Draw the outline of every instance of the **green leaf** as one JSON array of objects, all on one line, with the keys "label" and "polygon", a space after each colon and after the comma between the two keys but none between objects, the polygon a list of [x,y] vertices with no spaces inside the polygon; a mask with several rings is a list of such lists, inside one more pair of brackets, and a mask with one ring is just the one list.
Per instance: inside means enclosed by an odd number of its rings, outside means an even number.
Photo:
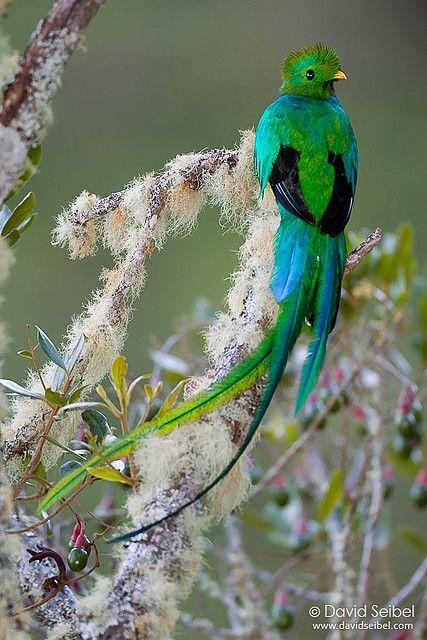
[{"label": "green leaf", "polygon": [[41,348],[51,361],[55,363],[59,367],[66,370],[65,364],[57,349],[54,344],[44,331],[40,327],[36,326],[38,334],[38,341]]},{"label": "green leaf", "polygon": [[21,350],[17,352],[17,356],[18,355],[25,358],[33,360],[32,359],[32,355],[30,351],[26,350]]},{"label": "green leaf", "polygon": [[405,527],[403,527],[398,529],[397,533],[405,542],[424,554],[427,554],[427,541],[423,539],[410,529]]},{"label": "green leaf", "polygon": [[98,443],[101,444],[107,434],[111,433],[111,429],[107,419],[104,414],[99,411],[91,409],[88,409],[83,412],[81,416],[83,420],[88,426],[92,434],[95,436]]},{"label": "green leaf", "polygon": [[35,212],[27,218],[24,222],[19,225],[18,230],[20,231],[21,235],[30,228],[38,214],[38,213]]},{"label": "green leaf", "polygon": [[61,367],[57,367],[54,377],[53,381],[53,385],[52,385],[55,390],[60,390],[65,380],[66,375],[66,371]]},{"label": "green leaf", "polygon": [[115,360],[112,365],[111,374],[114,386],[118,394],[122,397],[123,393],[125,384],[125,379],[128,367],[127,365],[126,358],[120,354]]},{"label": "green leaf", "polygon": [[94,407],[104,407],[106,406],[102,403],[94,401],[95,402],[84,402],[70,403],[63,406],[58,413],[64,413],[70,411],[83,410]]},{"label": "green leaf", "polygon": [[130,383],[126,396],[126,399],[129,404],[134,389],[137,385],[140,382],[145,379],[149,379],[151,376],[151,374],[144,374],[140,376],[139,376]]},{"label": "green leaf", "polygon": [[4,379],[0,379],[0,384],[13,394],[23,396],[34,398],[44,399],[44,396],[40,393],[27,389],[23,387],[17,383],[11,380]]},{"label": "green leaf", "polygon": [[34,193],[31,190],[15,208],[12,215],[5,224],[2,230],[2,235],[6,236],[14,230],[18,229],[22,225],[28,220],[34,208],[36,200]]},{"label": "green leaf", "polygon": [[144,386],[144,390],[147,396],[147,397],[150,401],[154,399],[154,392],[152,386],[148,384],[145,384]]},{"label": "green leaf", "polygon": [[95,477],[109,481],[122,483],[128,485],[133,486],[131,479],[126,476],[114,468],[109,466],[103,467],[92,467],[88,468],[88,472]]},{"label": "green leaf", "polygon": [[102,398],[109,409],[115,416],[119,417],[120,413],[116,406],[114,404],[109,398],[103,386],[99,384],[96,388],[96,391],[101,398]]},{"label": "green leaf", "polygon": [[0,232],[3,236],[2,232],[4,227],[7,223],[10,218],[13,214],[12,210],[6,205],[5,204],[1,207],[0,212]]},{"label": "green leaf", "polygon": [[156,416],[159,417],[163,415],[173,408],[176,404],[178,400],[187,381],[188,380],[182,380],[175,386],[165,399],[163,403]]},{"label": "green leaf", "polygon": [[82,393],[89,385],[84,385],[82,386],[72,390],[71,394],[69,395],[67,399],[68,403],[74,403],[78,401]]},{"label": "green leaf", "polygon": [[13,229],[5,238],[9,246],[10,247],[14,245],[19,239],[21,237],[21,233],[16,229]]},{"label": "green leaf", "polygon": [[67,475],[72,471],[77,468],[82,466],[82,464],[76,460],[70,460],[66,462],[60,467],[60,468],[59,472],[61,476],[63,476]]},{"label": "green leaf", "polygon": [[39,462],[35,470],[33,475],[34,475],[41,479],[46,480],[47,474],[46,475],[46,470],[42,462]]},{"label": "green leaf", "polygon": [[22,187],[29,181],[36,171],[41,161],[42,155],[42,150],[40,145],[31,148],[28,152],[23,172],[22,172],[16,185],[8,195],[7,194],[6,200],[8,200],[21,190]]},{"label": "green leaf", "polygon": [[64,360],[67,370],[70,374],[72,372],[76,364],[79,359],[83,349],[85,341],[84,335],[81,335],[77,343],[71,353],[66,356]]},{"label": "green leaf", "polygon": [[62,407],[66,405],[67,401],[61,394],[56,391],[52,390],[51,388],[47,388],[45,391],[45,396],[48,402],[52,405],[56,407]]},{"label": "green leaf", "polygon": [[41,161],[42,157],[42,148],[40,144],[35,145],[37,146],[30,147],[30,148],[27,155],[28,160],[29,160],[34,168],[38,167]]},{"label": "green leaf", "polygon": [[322,498],[318,507],[318,519],[323,523],[335,507],[343,495],[343,481],[341,469],[337,469],[332,472],[328,489]]}]

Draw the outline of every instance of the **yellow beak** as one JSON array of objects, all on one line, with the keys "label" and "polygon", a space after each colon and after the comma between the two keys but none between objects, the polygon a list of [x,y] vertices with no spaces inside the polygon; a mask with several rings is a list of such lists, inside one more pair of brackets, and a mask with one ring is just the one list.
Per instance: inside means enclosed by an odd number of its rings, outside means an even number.
[{"label": "yellow beak", "polygon": [[336,81],[337,80],[347,80],[347,76],[346,75],[343,71],[339,70],[340,71],[337,71],[332,80]]}]

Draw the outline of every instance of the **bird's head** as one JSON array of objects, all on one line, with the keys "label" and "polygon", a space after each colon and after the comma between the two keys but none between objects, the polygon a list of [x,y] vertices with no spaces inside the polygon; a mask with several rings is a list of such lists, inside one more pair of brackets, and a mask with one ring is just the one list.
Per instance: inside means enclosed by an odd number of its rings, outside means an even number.
[{"label": "bird's head", "polygon": [[347,78],[342,70],[339,56],[333,48],[322,44],[316,44],[307,46],[299,50],[291,52],[283,61],[282,70],[282,82],[281,89],[282,93],[293,94],[319,99],[326,99],[332,96],[334,92],[334,81],[343,80]]}]

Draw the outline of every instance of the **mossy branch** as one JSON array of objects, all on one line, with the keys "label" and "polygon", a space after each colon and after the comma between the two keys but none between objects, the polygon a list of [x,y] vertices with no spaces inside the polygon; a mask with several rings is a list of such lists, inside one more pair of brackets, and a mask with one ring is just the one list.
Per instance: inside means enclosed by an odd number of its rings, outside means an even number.
[{"label": "mossy branch", "polygon": [[64,67],[80,40],[82,33],[105,0],[56,0],[48,14],[38,25],[22,56],[19,67],[14,79],[4,88],[0,118],[0,202],[2,202],[17,182],[30,146],[37,143],[49,119],[49,106],[60,84]]}]

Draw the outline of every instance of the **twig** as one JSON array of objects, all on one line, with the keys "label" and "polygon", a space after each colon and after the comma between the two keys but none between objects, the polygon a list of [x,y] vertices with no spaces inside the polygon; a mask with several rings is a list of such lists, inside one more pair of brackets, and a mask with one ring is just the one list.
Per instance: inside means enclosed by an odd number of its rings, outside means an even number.
[{"label": "twig", "polygon": [[408,581],[388,602],[386,606],[397,606],[403,601],[411,595],[415,590],[427,577],[427,557],[419,566]]},{"label": "twig", "polygon": [[379,425],[375,424],[375,431],[372,435],[371,450],[371,469],[368,475],[371,479],[371,493],[369,510],[360,564],[359,579],[357,590],[357,603],[359,607],[365,604],[367,595],[372,553],[374,548],[376,531],[380,516],[383,497],[382,468],[381,462],[382,450],[382,445],[381,440],[378,434]]},{"label": "twig", "polygon": [[58,574],[44,579],[43,586],[44,591],[49,592],[63,586],[66,581],[66,568],[63,560],[59,553],[54,550],[39,544],[36,549],[25,549],[31,556],[29,562],[30,564],[34,562],[43,560],[50,557],[57,564],[58,570]]},{"label": "twig", "polygon": [[41,520],[34,522],[30,525],[16,530],[9,530],[5,532],[9,535],[15,535],[23,533],[27,531],[33,530],[38,527],[39,527],[48,522],[60,512],[64,509],[63,508],[73,501],[78,494],[86,487],[94,482],[96,478],[89,478],[84,481],[76,491],[67,498],[62,501],[58,507],[47,516]]},{"label": "twig", "polygon": [[87,577],[95,571],[100,566],[99,557],[99,553],[96,544],[92,543],[95,553],[95,561],[92,567],[87,571],[72,577],[58,585],[50,594],[41,600],[34,603],[24,608],[21,612],[27,612],[40,607],[45,604],[57,595],[64,587],[77,581],[82,580]]},{"label": "twig", "polygon": [[382,237],[382,232],[380,228],[376,228],[373,232],[368,235],[355,249],[348,254],[344,272],[344,276],[348,275],[377,245],[380,241]]}]

